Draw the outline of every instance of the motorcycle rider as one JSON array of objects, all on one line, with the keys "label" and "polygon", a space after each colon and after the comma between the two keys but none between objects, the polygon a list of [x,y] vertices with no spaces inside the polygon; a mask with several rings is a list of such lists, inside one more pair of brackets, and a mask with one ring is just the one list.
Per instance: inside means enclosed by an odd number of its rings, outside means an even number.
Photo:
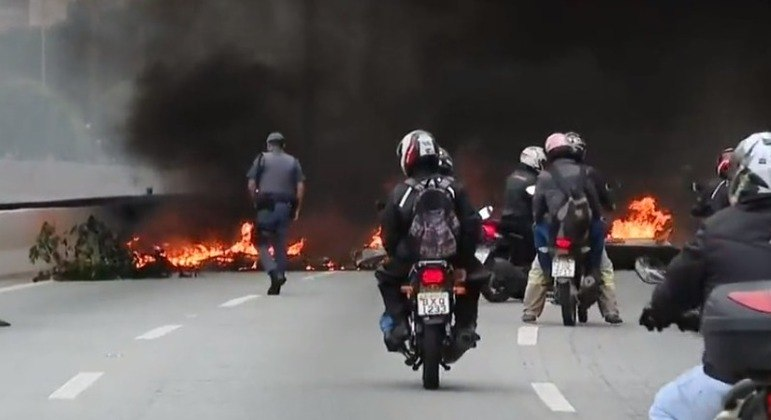
[{"label": "motorcycle rider", "polygon": [[[384,333],[384,341],[389,351],[399,351],[410,334],[407,318],[409,310],[407,298],[401,293],[400,286],[406,282],[410,270],[417,258],[408,250],[409,228],[414,216],[411,205],[417,197],[409,183],[411,179],[419,182],[438,181],[446,178],[439,174],[439,147],[433,135],[423,130],[416,130],[409,133],[400,141],[397,151],[401,168],[407,179],[396,186],[383,209],[381,222],[383,246],[389,256],[375,273],[386,311],[381,319],[381,329]],[[481,221],[464,188],[450,177],[447,190],[454,198],[456,214],[460,223],[456,258],[450,259],[453,266],[466,272],[466,294],[457,296],[455,311],[455,324],[453,332],[457,357],[474,346],[479,337],[475,332],[480,291],[486,274],[474,256],[481,227]]]},{"label": "motorcycle rider", "polygon": [[[771,157],[771,131],[754,134],[740,142],[731,161],[729,189],[730,206],[718,212],[704,221],[696,235],[670,263],[665,274],[665,280],[655,288],[649,305],[643,310],[639,323],[651,330],[656,329],[660,331],[675,322],[682,327],[690,319],[692,327],[698,327],[693,318],[682,317],[685,312],[701,307],[713,289],[722,284],[771,279]],[[686,372],[659,390],[649,412],[650,419],[701,420],[713,420],[722,409],[722,399],[740,379],[714,365],[703,363]]]},{"label": "motorcycle rider", "polygon": [[[566,134],[554,133],[548,138],[546,144],[547,164],[556,165],[555,170],[576,171],[575,166],[582,165],[587,169],[587,190],[595,192],[592,196],[588,195],[595,219],[600,216],[599,208],[613,212],[615,206],[609,192],[609,188],[595,168],[584,164],[586,153],[586,143],[575,131]],[[607,323],[618,324],[623,322],[619,314],[614,281],[614,269],[604,246],[604,224],[599,220],[595,220],[595,246],[594,244],[595,264],[599,258],[599,272],[594,275],[601,280],[598,308]],[[529,323],[535,322],[542,312],[544,307],[547,293],[552,281],[542,270],[543,259],[549,261],[548,254],[544,255],[540,251],[531,266],[524,298],[523,321]],[[555,193],[561,194],[554,185],[546,184],[546,194],[536,186],[536,195],[540,201]],[[539,211],[544,212],[543,206]],[[573,181],[578,181],[574,176]]]},{"label": "motorcycle rider", "polygon": [[702,191],[691,211],[692,216],[699,218],[705,218],[730,205],[728,194],[728,172],[730,160],[734,150],[733,148],[726,148],[720,154],[717,159],[716,171],[718,177],[709,181],[706,186]]},{"label": "motorcycle rider", "polygon": [[511,250],[514,264],[520,266],[530,263],[535,256],[533,232],[533,217],[532,202],[535,191],[535,186],[538,175],[543,168],[546,161],[546,156],[543,148],[536,146],[530,146],[523,149],[520,155],[520,159],[515,168],[506,181],[504,193],[504,204],[500,226],[504,233],[509,232],[522,236],[524,240],[516,242],[515,249]]}]

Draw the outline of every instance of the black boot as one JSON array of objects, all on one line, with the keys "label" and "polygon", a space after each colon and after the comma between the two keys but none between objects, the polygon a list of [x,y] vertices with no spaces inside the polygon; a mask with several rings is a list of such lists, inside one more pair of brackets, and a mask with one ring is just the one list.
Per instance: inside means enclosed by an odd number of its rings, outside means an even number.
[{"label": "black boot", "polygon": [[0,327],[7,327],[11,326],[11,324],[5,321],[1,320],[0,321]]},{"label": "black boot", "polygon": [[268,272],[271,281],[271,285],[268,289],[267,295],[277,295],[280,293],[280,289],[282,284],[277,276],[277,274],[273,271]]}]

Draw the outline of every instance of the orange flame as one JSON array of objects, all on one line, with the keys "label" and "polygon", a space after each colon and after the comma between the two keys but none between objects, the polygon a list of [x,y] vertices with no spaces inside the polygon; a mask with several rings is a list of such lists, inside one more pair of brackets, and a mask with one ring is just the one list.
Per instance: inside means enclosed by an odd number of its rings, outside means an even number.
[{"label": "orange flame", "polygon": [[671,225],[672,217],[671,213],[666,210],[658,210],[655,198],[647,196],[637,200],[632,201],[628,208],[630,213],[626,219],[616,220],[613,222],[611,230],[608,236],[612,240],[637,239],[652,239],[657,240],[661,239],[666,240],[671,232]]},{"label": "orange flame", "polygon": [[[240,233],[241,237],[238,241],[229,247],[216,243],[173,246],[165,243],[163,248],[155,247],[156,252],[163,256],[174,266],[180,268],[195,268],[199,267],[208,260],[217,260],[225,262],[230,262],[240,255],[244,255],[259,258],[259,252],[253,243],[254,225],[250,222],[246,222],[241,225]],[[158,260],[155,256],[139,253],[136,248],[140,239],[135,237],[126,244],[135,254],[137,268],[141,268]],[[300,256],[305,245],[305,238],[289,246],[287,252],[288,257]],[[268,250],[273,256],[273,247]]]},{"label": "orange flame", "polygon": [[382,231],[382,227],[378,227],[378,228],[371,238],[369,244],[366,245],[367,248],[376,249],[381,249],[383,248],[383,244],[381,235]]}]

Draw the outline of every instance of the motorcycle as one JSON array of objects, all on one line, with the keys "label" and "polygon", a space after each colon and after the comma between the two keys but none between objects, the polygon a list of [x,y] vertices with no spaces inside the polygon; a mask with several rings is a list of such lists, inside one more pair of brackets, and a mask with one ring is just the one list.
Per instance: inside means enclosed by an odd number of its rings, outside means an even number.
[{"label": "motorcycle", "polygon": [[[735,384],[723,399],[723,410],[716,416],[714,420],[771,420],[771,382],[766,375],[762,375],[757,378],[746,378]],[[665,266],[658,261],[647,257],[639,257],[635,264],[635,272],[642,281],[648,284],[657,285],[664,281]],[[683,313],[677,325],[681,331],[699,332],[700,328],[701,309],[695,309]]]},{"label": "motorcycle", "polygon": [[523,299],[527,281],[527,266],[514,265],[512,252],[518,241],[522,241],[524,237],[512,233],[504,234],[500,233],[500,221],[491,218],[493,207],[488,206],[479,210],[479,214],[482,219],[482,238],[477,248],[475,256],[492,274],[488,283],[482,288],[481,292],[485,299],[493,303],[504,302],[510,298]]},{"label": "motorcycle", "polygon": [[439,370],[440,366],[446,371],[450,370],[450,364],[458,360],[461,355],[454,352],[452,331],[456,297],[464,294],[466,290],[463,284],[465,278],[459,274],[465,272],[455,270],[447,261],[440,260],[436,261],[420,261],[412,267],[409,277],[409,283],[401,289],[410,302],[411,308],[408,318],[410,329],[410,336],[401,352],[407,358],[404,363],[416,371],[422,367],[422,382],[425,389],[434,390],[439,388]]},{"label": "motorcycle", "polygon": [[554,298],[561,308],[562,319],[565,326],[576,326],[576,319],[583,324],[588,321],[588,309],[598,301],[600,292],[600,282],[587,272],[589,254],[591,249],[587,241],[577,241],[564,237],[557,237],[554,245],[549,250],[552,260],[551,275],[554,282]]}]

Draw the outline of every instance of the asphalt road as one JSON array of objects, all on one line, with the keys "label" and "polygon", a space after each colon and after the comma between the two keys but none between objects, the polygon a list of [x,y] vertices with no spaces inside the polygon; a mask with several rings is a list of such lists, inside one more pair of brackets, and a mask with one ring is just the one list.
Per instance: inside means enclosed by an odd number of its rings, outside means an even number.
[{"label": "asphalt road", "polygon": [[404,365],[400,355],[386,353],[377,323],[382,304],[370,273],[293,274],[280,297],[265,296],[267,282],[261,273],[207,275],[200,278],[89,283],[47,283],[20,288],[4,285],[0,289],[0,316],[14,325],[0,330],[0,419],[144,419],[443,419],[643,419],[657,388],[700,360],[700,338],[674,330],[650,334],[635,321],[651,290],[629,273],[619,273],[617,281],[624,325],[614,326],[603,323],[594,309],[587,325],[569,329],[560,325],[556,306],[549,305],[536,330],[520,323],[521,303],[481,304],[479,332],[483,340],[447,372],[443,372],[441,391],[423,391],[419,374]]}]

